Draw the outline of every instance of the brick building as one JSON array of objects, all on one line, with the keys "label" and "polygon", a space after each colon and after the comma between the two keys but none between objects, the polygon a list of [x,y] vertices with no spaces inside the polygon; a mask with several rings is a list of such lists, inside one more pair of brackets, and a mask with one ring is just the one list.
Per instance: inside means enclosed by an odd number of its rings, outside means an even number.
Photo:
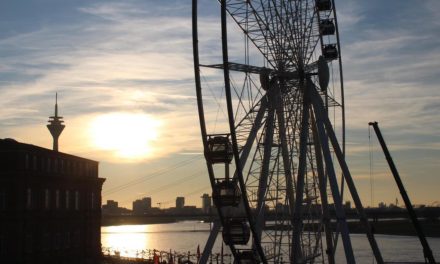
[{"label": "brick building", "polygon": [[101,252],[100,236],[101,206],[101,191],[104,179],[98,177],[98,162],[28,144],[20,143],[12,139],[0,139],[0,263],[98,263]]}]

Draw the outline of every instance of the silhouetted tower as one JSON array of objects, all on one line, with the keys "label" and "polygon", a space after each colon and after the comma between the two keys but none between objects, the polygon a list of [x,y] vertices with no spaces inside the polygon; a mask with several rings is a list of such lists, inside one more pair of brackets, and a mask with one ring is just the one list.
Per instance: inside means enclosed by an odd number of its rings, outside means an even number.
[{"label": "silhouetted tower", "polygon": [[62,123],[65,122],[61,119],[64,117],[58,116],[57,96],[57,92],[56,95],[55,112],[55,116],[50,116],[48,121],[49,123],[47,126],[53,138],[53,149],[54,151],[58,151],[58,140],[60,135],[65,127],[66,126]]},{"label": "silhouetted tower", "polygon": [[206,193],[201,197],[202,199],[202,209],[204,213],[209,213],[212,205],[211,200],[211,198],[208,193],[207,195]]}]

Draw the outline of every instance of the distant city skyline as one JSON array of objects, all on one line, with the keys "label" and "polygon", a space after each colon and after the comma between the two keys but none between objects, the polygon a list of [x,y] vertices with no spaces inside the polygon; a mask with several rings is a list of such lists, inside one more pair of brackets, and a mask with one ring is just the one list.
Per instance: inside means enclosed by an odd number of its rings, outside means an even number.
[{"label": "distant city skyline", "polygon": [[[177,208],[176,204],[170,204],[168,203],[164,206],[159,206],[160,202],[155,203],[153,197],[140,197],[133,201],[128,207],[124,206],[119,206],[119,202],[116,200],[103,200],[103,206],[110,202],[111,205],[115,205],[121,208],[130,210],[134,210],[136,202],[140,202],[146,199],[146,198],[150,200],[151,204],[150,208],[168,209],[173,208]],[[378,201],[373,205],[371,206],[366,204],[366,208],[375,208],[398,207],[404,209],[406,208],[402,200],[396,197],[394,201],[390,202]],[[197,208],[204,209],[204,205],[203,203],[204,199],[208,198],[211,203],[206,203],[206,207],[214,206],[212,202],[212,197],[208,195],[207,197],[203,196],[199,197],[201,198],[200,206],[199,204],[186,204],[183,206],[196,206]],[[423,204],[419,204],[413,203],[414,208],[425,207],[440,207],[440,203]],[[346,208],[350,208],[355,209],[350,201],[347,200],[343,203]],[[180,197],[175,197],[174,199],[176,202],[176,198],[182,198]]]},{"label": "distant city skyline", "polygon": [[[145,208],[159,208],[163,209],[172,208],[182,208],[186,206],[198,206],[203,209],[204,205],[208,207],[212,205],[212,198],[210,194],[204,193],[200,193],[199,196],[200,202],[200,206],[197,204],[186,204],[184,196],[179,196],[172,198],[170,196],[170,200],[173,199],[174,203],[172,204],[167,202],[162,205],[162,202],[158,201],[155,201],[153,196],[147,196],[139,197],[132,201],[129,207],[123,207],[129,209],[133,209],[137,206],[141,206],[141,205]],[[119,201],[110,199],[106,201],[116,202],[119,207]]]},{"label": "distant city skyline", "polygon": [[[1,1],[0,6],[0,55],[0,85],[2,110],[0,114],[0,138],[13,138],[21,142],[52,149],[52,138],[46,127],[47,117],[53,115],[54,95],[58,92],[59,115],[63,116],[67,125],[59,139],[59,151],[100,161],[99,176],[107,179],[103,188],[103,200],[115,200],[128,209],[134,200],[147,196],[153,197],[153,207],[158,201],[164,206],[173,205],[177,196],[185,196],[185,203],[202,207],[201,193],[212,194],[203,154],[195,98],[191,34],[191,1],[128,0],[123,2],[87,0],[64,2],[30,0],[25,4],[14,1]],[[368,122],[378,121],[413,204],[438,204],[440,200],[437,189],[440,184],[440,134],[440,90],[438,86],[440,79],[440,2],[433,0],[421,1],[407,0],[349,2],[336,0],[342,47],[341,53],[344,67],[347,134],[347,160],[365,206],[377,205],[380,200],[388,204],[400,197],[374,134],[369,147]],[[218,2],[210,0],[200,0],[212,3],[212,8],[201,12],[201,20],[204,27],[218,29]]]}]

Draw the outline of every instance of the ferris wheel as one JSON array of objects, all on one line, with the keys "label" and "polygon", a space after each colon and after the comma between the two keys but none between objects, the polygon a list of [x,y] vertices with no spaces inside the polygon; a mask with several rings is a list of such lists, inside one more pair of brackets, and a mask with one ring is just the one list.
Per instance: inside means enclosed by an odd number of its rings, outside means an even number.
[{"label": "ferris wheel", "polygon": [[[200,263],[205,263],[217,235],[221,232],[225,244],[229,246],[237,263],[335,263],[335,252],[340,234],[347,262],[355,263],[342,204],[344,179],[362,219],[368,230],[367,234],[377,261],[381,264],[381,256],[364,214],[363,209],[344,159],[345,131],[343,79],[337,20],[334,0],[245,0],[221,0],[217,19],[210,17],[199,23],[197,0],[193,0],[193,45],[196,88],[201,132],[208,172],[213,192],[212,196],[220,221],[213,226]],[[330,204],[334,204],[337,219],[338,231],[330,223]],[[333,166],[333,155],[337,156],[340,167]]]}]

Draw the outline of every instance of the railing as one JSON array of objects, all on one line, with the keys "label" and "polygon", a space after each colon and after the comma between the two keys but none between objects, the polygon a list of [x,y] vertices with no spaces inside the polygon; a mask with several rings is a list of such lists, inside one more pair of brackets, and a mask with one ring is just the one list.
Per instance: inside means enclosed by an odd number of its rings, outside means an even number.
[{"label": "railing", "polygon": [[[150,249],[131,251],[126,250],[121,252],[120,250],[113,249],[109,247],[103,247],[102,250],[103,254],[101,264],[124,264],[139,263],[152,264],[156,263],[163,264],[182,264],[197,263],[200,258],[200,253],[189,252],[177,252],[172,250],[168,251],[158,250],[154,249]],[[209,263],[222,264],[233,264],[233,258],[231,254],[210,253]]]}]

